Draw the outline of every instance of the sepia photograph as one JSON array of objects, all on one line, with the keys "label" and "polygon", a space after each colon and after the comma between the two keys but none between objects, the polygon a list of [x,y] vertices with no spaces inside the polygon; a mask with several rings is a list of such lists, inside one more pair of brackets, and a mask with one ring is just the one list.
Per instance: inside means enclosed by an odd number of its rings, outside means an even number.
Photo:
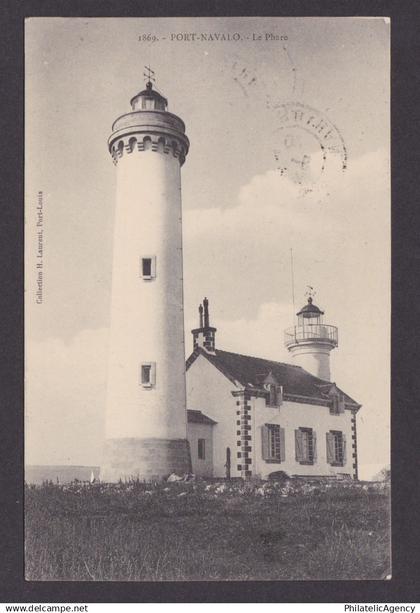
[{"label": "sepia photograph", "polygon": [[374,17],[34,17],[25,19],[25,576],[30,581],[264,581],[391,580],[390,360],[391,274],[390,221],[390,18]]}]

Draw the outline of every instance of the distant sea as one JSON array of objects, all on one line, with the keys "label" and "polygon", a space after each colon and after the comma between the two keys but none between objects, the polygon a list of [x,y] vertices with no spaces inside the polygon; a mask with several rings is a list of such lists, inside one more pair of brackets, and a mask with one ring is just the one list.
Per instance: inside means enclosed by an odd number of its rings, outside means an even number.
[{"label": "distant sea", "polygon": [[54,483],[68,483],[77,479],[80,481],[90,481],[92,473],[95,479],[99,479],[99,466],[58,465],[29,465],[25,467],[25,482],[32,484],[40,484],[46,481],[51,481]]}]

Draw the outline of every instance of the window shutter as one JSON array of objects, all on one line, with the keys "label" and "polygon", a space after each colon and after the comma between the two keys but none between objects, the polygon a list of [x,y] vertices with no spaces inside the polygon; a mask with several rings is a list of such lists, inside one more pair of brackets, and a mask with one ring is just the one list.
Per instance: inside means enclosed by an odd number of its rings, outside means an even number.
[{"label": "window shutter", "polygon": [[156,383],[156,363],[151,361],[150,366],[151,364],[150,381],[150,382],[153,387]]},{"label": "window shutter", "polygon": [[345,465],[347,461],[346,454],[346,437],[344,433],[342,435],[342,442],[343,460],[343,465]]},{"label": "window shutter", "polygon": [[279,386],[281,385],[277,386],[277,406],[281,406],[281,405],[283,401],[283,386]]},{"label": "window shutter", "polygon": [[316,432],[314,431],[312,431],[312,436],[313,454],[313,462],[315,463],[317,459],[317,449]]},{"label": "window shutter", "polygon": [[152,256],[151,261],[151,277],[154,278],[156,277],[156,256]]},{"label": "window shutter", "polygon": [[262,427],[261,425],[262,441],[262,457],[265,461],[266,460],[270,459],[269,442],[269,429],[267,425],[263,425]]},{"label": "window shutter", "polygon": [[300,462],[301,461],[303,460],[303,450],[302,433],[299,429],[295,429],[295,449],[296,461]]},{"label": "window shutter", "polygon": [[285,461],[285,430],[284,428],[280,428],[280,461],[283,462]]},{"label": "window shutter", "polygon": [[335,459],[334,446],[334,436],[331,432],[327,432],[326,435],[327,460],[328,465],[333,463]]},{"label": "window shutter", "polygon": [[345,402],[344,395],[342,394],[340,395],[338,411],[340,413],[344,413],[345,409]]}]

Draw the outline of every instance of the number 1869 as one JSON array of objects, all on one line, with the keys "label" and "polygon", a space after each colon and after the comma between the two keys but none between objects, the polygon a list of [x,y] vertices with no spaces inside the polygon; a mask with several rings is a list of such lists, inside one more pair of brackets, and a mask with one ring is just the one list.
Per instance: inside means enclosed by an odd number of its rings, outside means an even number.
[{"label": "number 1869", "polygon": [[139,35],[138,40],[141,42],[155,42],[159,39],[158,38],[156,35],[148,34],[141,34],[143,35]]}]

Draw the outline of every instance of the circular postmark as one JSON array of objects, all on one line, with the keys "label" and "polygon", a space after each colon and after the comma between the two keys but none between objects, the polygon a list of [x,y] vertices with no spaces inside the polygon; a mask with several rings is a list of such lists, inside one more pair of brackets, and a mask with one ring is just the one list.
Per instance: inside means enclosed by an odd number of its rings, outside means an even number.
[{"label": "circular postmark", "polygon": [[342,172],[346,170],[348,157],[346,147],[342,136],[337,128],[328,118],[325,114],[305,104],[297,102],[288,102],[276,104],[276,128],[274,129],[275,145],[273,152],[277,169],[283,175],[298,184],[316,183],[329,165]]},{"label": "circular postmark", "polygon": [[296,97],[297,69],[293,64],[286,46],[282,45],[280,54],[276,54],[276,59],[275,63],[263,61],[262,63],[250,62],[249,56],[245,60],[237,54],[232,56],[232,62],[230,66],[230,75],[238,91],[245,98],[253,99],[253,103],[257,102],[267,109],[271,109],[279,91],[286,92],[286,97]]},{"label": "circular postmark", "polygon": [[[280,174],[303,188],[305,192],[313,190],[314,185],[321,182],[327,187],[331,178],[345,171],[347,167],[348,155],[344,140],[339,130],[326,114],[302,102],[295,101],[304,93],[305,83],[300,76],[287,47],[283,45],[282,52],[277,58],[275,69],[267,66],[257,69],[235,58],[231,66],[231,73],[238,95],[252,107],[252,116],[264,138],[267,150],[274,157],[275,167]],[[280,91],[284,95],[287,88],[289,98],[278,95]]]}]

